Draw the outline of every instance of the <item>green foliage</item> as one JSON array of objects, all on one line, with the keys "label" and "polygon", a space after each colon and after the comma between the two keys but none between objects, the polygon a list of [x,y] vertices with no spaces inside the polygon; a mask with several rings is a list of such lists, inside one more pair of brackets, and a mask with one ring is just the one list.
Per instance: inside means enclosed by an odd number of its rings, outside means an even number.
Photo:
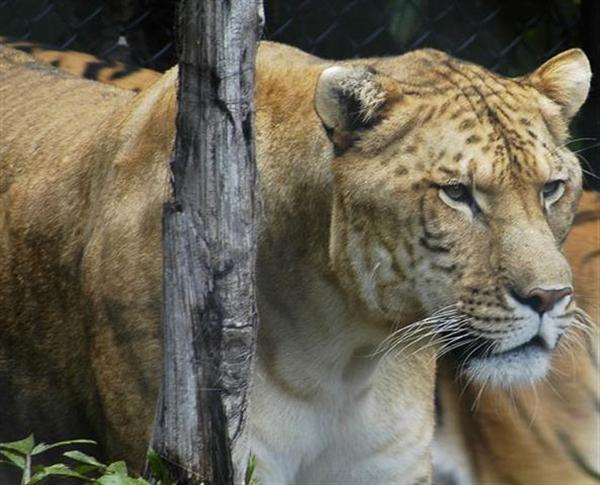
[{"label": "green foliage", "polygon": [[33,465],[33,457],[41,454],[51,449],[66,446],[72,446],[76,444],[95,444],[95,442],[88,440],[75,440],[59,442],[51,444],[41,443],[36,445],[33,434],[19,441],[4,443],[0,443],[0,455],[7,459],[0,461],[0,464],[8,464],[19,468],[22,472],[21,485],[34,485],[40,483],[47,478],[59,476],[77,478],[89,482],[94,481],[76,469],[73,469],[67,465],[60,463],[49,466]]},{"label": "green foliage", "polygon": [[158,453],[154,449],[150,448],[147,455],[147,459],[153,478],[157,480],[160,485],[177,485],[177,482],[172,481],[170,477],[167,469],[162,459]]},{"label": "green foliage", "polygon": [[[63,456],[68,459],[66,463],[58,463],[46,466],[33,464],[33,457],[40,455],[49,450],[60,447],[70,447],[81,444],[96,445],[95,441],[83,439],[64,441],[49,444],[43,443],[36,444],[33,434],[21,440],[13,442],[0,443],[0,465],[8,465],[21,469],[21,485],[36,485],[51,477],[64,477],[73,478],[92,485],[151,485],[145,479],[130,476],[125,461],[118,461],[107,465],[101,462],[94,457],[78,450],[64,451]],[[148,463],[155,485],[178,485],[170,478],[168,470],[159,454],[151,448],[147,455]],[[253,454],[249,460],[245,476],[245,484],[250,485],[260,485],[260,481],[253,476],[256,466],[256,458]]]},{"label": "green foliage", "polygon": [[[50,444],[42,443],[35,444],[34,436],[31,435],[22,440],[0,444],[0,465],[8,465],[21,469],[21,485],[36,485],[51,477],[66,477],[73,478],[92,485],[150,485],[147,481],[141,478],[130,477],[125,461],[118,461],[107,465],[100,462],[94,457],[77,450],[66,451],[62,455],[68,459],[68,463],[58,463],[47,466],[43,465],[33,465],[33,457],[42,454],[48,450],[60,447],[70,447],[80,444],[97,444],[93,441],[82,439],[58,442]],[[157,453],[150,449],[148,456],[148,460],[157,485],[177,485],[169,477],[165,466]]]},{"label": "green foliage", "polygon": [[246,471],[245,477],[245,481],[246,485],[260,485],[260,481],[253,476],[256,466],[256,455],[251,455],[249,459],[248,465]]}]

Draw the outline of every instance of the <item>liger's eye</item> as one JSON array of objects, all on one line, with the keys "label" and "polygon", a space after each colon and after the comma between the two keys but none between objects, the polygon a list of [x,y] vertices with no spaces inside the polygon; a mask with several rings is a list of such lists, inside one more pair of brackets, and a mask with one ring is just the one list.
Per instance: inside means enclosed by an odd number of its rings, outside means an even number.
[{"label": "liger's eye", "polygon": [[545,198],[550,198],[558,193],[562,187],[564,183],[562,180],[554,180],[556,181],[552,181],[545,184],[542,190],[542,193]]},{"label": "liger's eye", "polygon": [[452,184],[440,187],[443,192],[451,199],[455,201],[460,202],[468,203],[472,200],[469,192],[465,185],[461,184]]},{"label": "liger's eye", "polygon": [[556,180],[547,183],[543,186],[542,191],[542,196],[544,203],[548,206],[557,201],[561,197],[564,192],[565,182],[562,180]]},{"label": "liger's eye", "polygon": [[457,210],[471,214],[475,214],[481,211],[479,207],[468,188],[464,184],[454,183],[456,184],[440,185],[439,188],[439,197],[449,206]]}]

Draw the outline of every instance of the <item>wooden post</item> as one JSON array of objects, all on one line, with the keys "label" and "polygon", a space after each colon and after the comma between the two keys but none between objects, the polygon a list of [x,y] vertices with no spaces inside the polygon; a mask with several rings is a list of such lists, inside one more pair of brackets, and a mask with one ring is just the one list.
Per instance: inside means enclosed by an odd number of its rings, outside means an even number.
[{"label": "wooden post", "polygon": [[253,96],[255,56],[262,15],[260,0],[181,0],[179,8],[179,101],[175,158],[172,164],[173,199],[165,208],[163,233],[164,255],[163,321],[164,345],[163,379],[151,446],[162,458],[171,476],[182,484],[242,484],[249,456],[245,428],[257,323],[254,270],[256,251],[257,178],[255,161]]}]

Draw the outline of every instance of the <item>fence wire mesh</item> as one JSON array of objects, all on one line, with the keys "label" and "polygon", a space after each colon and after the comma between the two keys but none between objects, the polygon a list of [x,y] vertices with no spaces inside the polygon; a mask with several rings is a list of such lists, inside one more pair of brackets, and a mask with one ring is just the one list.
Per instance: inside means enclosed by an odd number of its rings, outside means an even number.
[{"label": "fence wire mesh", "polygon": [[[432,47],[480,64],[506,75],[513,75],[525,73],[556,53],[573,46],[583,46],[594,63],[599,63],[600,39],[598,32],[600,3],[596,0],[265,0],[266,38],[290,44],[320,56],[333,59],[400,54],[419,47]],[[102,58],[164,71],[176,62],[173,36],[176,0],[0,0],[0,35],[17,40],[28,40],[59,48],[88,52]],[[590,168],[600,174],[600,101],[597,88],[576,127],[574,147],[589,161]],[[600,185],[593,175],[587,180],[596,187]]]},{"label": "fence wire mesh", "polygon": [[577,45],[579,41],[578,28],[579,10],[574,2],[520,2],[496,0],[357,0],[345,1],[323,0],[306,0],[295,4],[275,0],[267,4],[268,34],[274,39],[303,46],[307,50],[331,58],[395,54],[425,46],[441,49],[453,55],[466,58],[507,74],[536,63],[569,46]]},{"label": "fence wire mesh", "polygon": [[87,52],[107,60],[115,60],[159,70],[165,70],[176,62],[173,43],[174,2],[154,0],[0,0],[0,35],[16,40],[28,40],[59,48]]}]

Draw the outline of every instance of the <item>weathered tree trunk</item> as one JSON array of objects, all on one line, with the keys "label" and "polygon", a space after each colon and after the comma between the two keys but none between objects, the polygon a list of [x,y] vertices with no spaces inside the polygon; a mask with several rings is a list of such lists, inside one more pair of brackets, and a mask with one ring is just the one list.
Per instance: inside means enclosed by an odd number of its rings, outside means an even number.
[{"label": "weathered tree trunk", "polygon": [[164,254],[163,324],[164,342],[163,384],[157,410],[152,446],[162,458],[172,476],[183,484],[243,484],[248,455],[245,426],[256,332],[255,277],[257,191],[254,138],[254,115],[253,104],[255,55],[262,14],[260,0],[181,0],[179,10],[179,102],[175,159],[172,164],[173,180],[173,200],[165,207],[163,232]]}]

